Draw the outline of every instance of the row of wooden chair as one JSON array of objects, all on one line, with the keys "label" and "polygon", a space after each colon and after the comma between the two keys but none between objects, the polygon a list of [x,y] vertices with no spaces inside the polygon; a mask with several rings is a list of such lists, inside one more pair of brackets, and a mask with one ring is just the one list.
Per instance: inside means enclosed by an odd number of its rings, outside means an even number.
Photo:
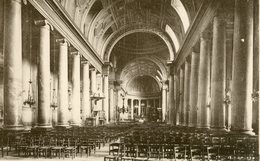
[{"label": "row of wooden chair", "polygon": [[[132,131],[122,138],[121,138],[119,143],[112,143],[110,150],[109,155],[104,158],[104,160],[135,160],[139,159],[148,160],[164,158],[171,159],[185,159],[214,160],[259,160],[258,149],[258,138],[255,136],[243,136],[231,135],[227,133],[215,133],[211,131],[204,131],[178,127],[174,127],[165,125],[156,127],[153,125],[148,126],[133,128]],[[115,145],[118,148],[114,148]]]}]

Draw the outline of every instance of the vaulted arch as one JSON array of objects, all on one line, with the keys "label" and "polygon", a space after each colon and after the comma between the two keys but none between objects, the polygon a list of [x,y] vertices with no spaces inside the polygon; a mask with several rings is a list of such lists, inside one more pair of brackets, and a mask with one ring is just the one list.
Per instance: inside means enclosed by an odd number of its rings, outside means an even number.
[{"label": "vaulted arch", "polygon": [[168,35],[166,33],[159,29],[150,27],[144,27],[137,25],[133,25],[135,26],[128,27],[127,29],[123,29],[119,30],[108,37],[108,38],[103,46],[101,51],[102,55],[101,56],[105,61],[109,61],[110,55],[113,48],[119,40],[128,35],[133,33],[142,32],[152,33],[158,36],[164,41],[168,48],[169,54],[169,58],[170,60],[174,60],[175,47],[174,46],[172,41]]}]

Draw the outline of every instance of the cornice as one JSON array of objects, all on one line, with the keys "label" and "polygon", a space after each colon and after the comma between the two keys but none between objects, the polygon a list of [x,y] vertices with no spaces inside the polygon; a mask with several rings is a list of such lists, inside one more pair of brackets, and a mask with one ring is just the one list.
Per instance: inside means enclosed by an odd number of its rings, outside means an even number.
[{"label": "cornice", "polygon": [[46,20],[62,35],[88,60],[89,60],[94,67],[99,71],[102,71],[103,61],[86,39],[79,29],[74,23],[71,19],[68,14],[56,0],[47,0],[43,1],[29,0],[29,1],[35,8],[35,9],[39,11]]},{"label": "cornice", "polygon": [[204,1],[199,10],[196,16],[189,29],[188,30],[183,42],[180,47],[179,52],[178,50],[176,58],[175,60],[176,66],[178,69],[182,65],[185,60],[185,59],[190,53],[200,37],[201,32],[202,32],[206,29],[208,25],[212,20],[215,15],[216,12],[222,1],[223,0],[204,0]]}]

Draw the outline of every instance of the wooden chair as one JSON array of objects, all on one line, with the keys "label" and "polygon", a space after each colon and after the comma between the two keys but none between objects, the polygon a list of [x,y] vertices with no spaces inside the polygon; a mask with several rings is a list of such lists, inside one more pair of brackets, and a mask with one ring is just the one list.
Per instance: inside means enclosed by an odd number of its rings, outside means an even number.
[{"label": "wooden chair", "polygon": [[61,156],[63,151],[64,145],[64,138],[56,138],[54,142],[54,146],[52,142],[51,144],[51,156],[50,154],[51,158],[55,155],[55,156],[59,156],[59,160]]},{"label": "wooden chair", "polygon": [[39,145],[40,143],[38,138],[32,137],[34,138],[30,138],[30,142],[29,146],[26,147],[26,156],[31,156],[38,157],[38,151]]},{"label": "wooden chair", "polygon": [[21,137],[21,139],[20,137],[18,141],[17,139],[16,147],[16,151],[18,154],[19,157],[21,152],[25,155],[26,155],[26,150],[29,145],[30,141],[25,137]]},{"label": "wooden chair", "polygon": [[92,155],[91,154],[92,146],[88,144],[88,141],[84,139],[80,139],[79,143],[78,148],[80,152],[82,158],[83,152],[84,150],[86,154],[88,156]]},{"label": "wooden chair", "polygon": [[123,148],[122,152],[123,151],[122,155],[120,159],[122,160],[120,161],[132,161],[135,156],[137,152],[135,148],[135,145],[133,144],[123,144],[122,148]]},{"label": "wooden chair", "polygon": [[111,143],[109,146],[109,155],[104,157],[104,161],[115,161],[119,160],[120,155],[121,151],[121,145],[123,144],[119,143]]},{"label": "wooden chair", "polygon": [[72,139],[68,138],[67,140],[67,144],[63,149],[63,159],[67,156],[71,156],[72,158],[72,159],[76,157],[77,147],[77,141],[78,143],[77,139]]},{"label": "wooden chair", "polygon": [[38,149],[38,156],[44,156],[46,159],[49,155],[50,157],[51,145],[50,147],[51,138],[44,137],[42,140],[42,141]]},{"label": "wooden chair", "polygon": [[4,156],[5,151],[7,156],[10,150],[10,144],[9,137],[6,137],[3,135],[0,136],[1,137],[0,140],[0,145],[2,156],[3,158]]}]

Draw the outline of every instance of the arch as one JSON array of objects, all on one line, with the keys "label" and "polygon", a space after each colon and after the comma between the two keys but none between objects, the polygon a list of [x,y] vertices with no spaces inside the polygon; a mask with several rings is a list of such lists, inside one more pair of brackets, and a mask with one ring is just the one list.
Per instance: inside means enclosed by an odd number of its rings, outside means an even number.
[{"label": "arch", "polygon": [[81,21],[80,26],[81,31],[84,31],[84,27],[85,21],[89,13],[89,12],[93,5],[96,1],[97,0],[89,0],[91,1],[86,4],[86,9],[83,14]]},{"label": "arch", "polygon": [[125,29],[124,27],[110,35],[103,46],[101,52],[102,55],[100,56],[102,57],[104,61],[109,61],[110,55],[112,51],[113,48],[119,40],[128,35],[133,33],[142,32],[152,33],[160,37],[165,43],[168,48],[170,56],[169,55],[170,61],[172,61],[174,60],[174,56],[175,48],[171,39],[165,32],[160,29],[152,27],[146,26],[135,25]]},{"label": "arch", "polygon": [[[153,73],[149,71],[149,73],[146,69],[146,72],[142,73],[142,75],[148,75],[154,78],[159,84],[160,86],[160,81],[162,80],[166,80],[168,75],[167,72],[167,70],[164,63],[162,59],[156,56],[144,56],[142,57],[141,57],[134,59],[126,64],[123,69],[119,72],[119,78],[120,80],[124,80],[124,78],[126,78],[129,72],[125,73],[126,70],[130,68],[137,67],[132,65],[135,61],[136,62],[144,60],[142,61],[147,61],[151,63],[155,64],[155,69],[160,71],[161,75],[158,74],[157,71]],[[124,81],[126,82],[121,86],[126,87],[128,81]],[[160,80],[156,79],[156,76],[159,76]],[[131,79],[136,76],[139,76],[138,75],[137,73],[135,76],[131,77]],[[147,62],[146,64],[148,64]]]},{"label": "arch", "polygon": [[171,5],[175,10],[179,16],[182,22],[183,27],[185,32],[187,31],[189,26],[190,26],[190,20],[187,12],[182,2],[180,1],[182,0],[171,0]]},{"label": "arch", "polygon": [[[133,77],[127,81],[127,82],[123,88],[128,92],[129,92],[128,89],[129,86],[133,83],[134,83],[135,80],[141,77],[147,77],[151,79],[153,80],[151,81],[155,81],[152,83],[156,83],[156,86],[158,87],[152,88],[149,89],[152,90],[152,91],[157,88],[158,91],[154,91],[153,93],[157,93],[159,92],[161,88],[161,84],[154,76],[148,75],[144,75],[142,76],[137,76]],[[132,93],[127,93],[130,94],[134,94]],[[151,92],[150,90],[149,92]]]}]

